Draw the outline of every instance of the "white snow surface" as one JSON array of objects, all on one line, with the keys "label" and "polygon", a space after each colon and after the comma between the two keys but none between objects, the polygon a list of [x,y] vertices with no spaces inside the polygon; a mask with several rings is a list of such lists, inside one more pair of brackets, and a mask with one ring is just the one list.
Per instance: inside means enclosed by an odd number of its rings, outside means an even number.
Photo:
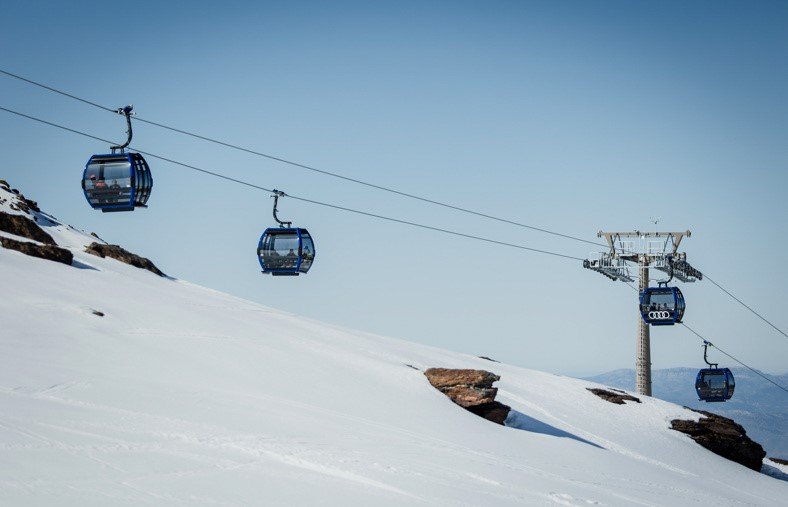
[{"label": "white snow surface", "polygon": [[[160,277],[109,258],[104,259],[82,252],[95,238],[37,214],[46,231],[75,254],[75,266],[67,266],[0,248],[0,505],[554,505],[788,505],[788,477],[779,466],[766,476],[715,455],[669,427],[672,418],[697,419],[699,414],[657,399],[641,397],[642,403],[610,404],[586,390],[598,384],[489,361],[463,354],[334,326],[279,311],[183,281]],[[500,375],[498,400],[514,408],[504,428],[459,408],[429,384],[422,370],[431,367],[488,369]],[[278,283],[299,283],[299,279],[260,278],[260,291],[275,291]]]}]

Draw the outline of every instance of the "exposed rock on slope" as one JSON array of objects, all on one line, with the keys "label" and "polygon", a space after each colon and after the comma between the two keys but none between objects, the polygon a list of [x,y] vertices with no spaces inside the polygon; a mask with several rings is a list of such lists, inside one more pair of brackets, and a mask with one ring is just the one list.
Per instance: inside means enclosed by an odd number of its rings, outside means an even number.
[{"label": "exposed rock on slope", "polygon": [[11,214],[0,211],[0,230],[5,232],[37,241],[49,245],[55,245],[56,243],[52,237],[42,229],[32,220],[24,216]]},{"label": "exposed rock on slope", "polygon": [[93,242],[84,250],[89,253],[103,258],[110,257],[138,268],[144,269],[163,277],[167,276],[157,268],[149,259],[139,256],[128,251],[117,245],[110,245]]},{"label": "exposed rock on slope", "polygon": [[671,421],[671,428],[677,431],[688,434],[695,441],[705,448],[718,455],[757,471],[761,470],[763,459],[766,454],[761,445],[755,442],[748,437],[744,428],[730,419],[709,412],[693,410],[707,417],[701,419],[697,422],[693,421],[676,419]]},{"label": "exposed rock on slope", "polygon": [[[39,225],[52,226],[56,238],[65,226],[49,215],[42,212],[36,202],[26,198],[19,190],[13,188],[4,180],[0,179],[0,231],[35,241],[36,243],[20,241],[10,238],[2,238],[0,245],[5,248],[12,249],[31,256],[71,265],[74,257],[70,249],[81,248],[72,242],[66,248],[60,247],[51,234]],[[110,257],[133,266],[150,271],[159,276],[167,276],[148,259],[131,253],[119,246],[93,242],[84,250],[88,253],[101,257]],[[87,243],[81,239],[75,243],[83,245]],[[94,232],[92,236],[103,242]]]},{"label": "exposed rock on slope", "polygon": [[511,407],[499,402],[493,401],[494,402],[467,407],[467,410],[481,417],[501,425],[503,425],[509,414]]},{"label": "exposed rock on slope", "polygon": [[73,254],[67,250],[50,244],[42,245],[35,243],[18,241],[10,238],[0,237],[0,243],[5,248],[18,251],[24,254],[31,256],[71,265],[73,260]]},{"label": "exposed rock on slope", "polygon": [[641,403],[640,399],[629,395],[622,391],[616,392],[598,388],[587,388],[590,392],[611,403],[623,405],[627,401],[633,401],[639,403]]},{"label": "exposed rock on slope", "polygon": [[501,378],[497,375],[484,370],[431,368],[424,372],[430,383],[460,406],[465,407],[493,402],[497,393],[497,388],[491,387],[493,383]]},{"label": "exposed rock on slope", "polygon": [[[0,188],[4,189],[16,195],[16,202],[12,202],[9,207],[14,210],[23,212],[29,215],[31,209],[37,212],[41,211],[36,202],[26,198],[25,196],[16,189],[10,188],[10,185],[4,180],[0,180]],[[0,197],[0,204],[6,199]]]},{"label": "exposed rock on slope", "polygon": [[74,257],[71,252],[57,246],[55,240],[36,223],[33,219],[29,218],[31,209],[36,212],[40,212],[36,203],[25,198],[18,190],[10,188],[5,180],[0,180],[0,188],[5,191],[0,196],[0,205],[7,205],[7,209],[23,213],[26,215],[15,214],[0,210],[0,231],[35,241],[36,243],[17,240],[0,236],[0,245],[5,248],[17,251],[26,255],[71,265]]},{"label": "exposed rock on slope", "polygon": [[501,378],[497,375],[484,370],[431,368],[425,371],[425,375],[433,387],[441,391],[455,403],[480,416],[502,425],[511,408],[494,400],[498,390],[491,385]]}]

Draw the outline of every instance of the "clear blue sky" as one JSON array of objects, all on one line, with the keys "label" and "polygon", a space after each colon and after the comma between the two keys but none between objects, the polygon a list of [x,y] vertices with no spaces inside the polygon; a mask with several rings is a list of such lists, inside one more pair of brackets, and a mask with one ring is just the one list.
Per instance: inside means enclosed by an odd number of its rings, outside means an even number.
[{"label": "clear blue sky", "polygon": [[[788,144],[788,4],[781,2],[171,2],[34,2],[6,0],[0,8],[2,67],[114,108],[132,102],[140,116],[343,174],[593,240],[598,229],[647,229],[652,216],[661,217],[660,229],[693,230],[684,247],[692,263],[787,329],[788,276],[785,272]],[[0,113],[0,175],[65,221],[153,259],[166,273],[275,307],[337,324],[491,357],[534,368],[576,375],[634,366],[636,301],[634,291],[581,268],[580,263],[447,236],[286,200],[280,204],[281,215],[309,229],[316,239],[317,260],[307,277],[277,279],[261,276],[254,251],[261,231],[272,223],[269,195],[150,159],[156,181],[148,210],[103,215],[87,207],[78,182],[89,155],[108,151],[104,144]],[[133,146],[292,194],[581,257],[587,256],[592,246],[450,212],[215,146],[137,122]],[[684,320],[730,353],[766,371],[785,372],[788,341],[705,282],[683,287],[689,306]],[[123,140],[125,127],[121,118],[0,75],[1,105],[111,139]],[[654,367],[702,366],[700,340],[679,327],[652,331]]]}]

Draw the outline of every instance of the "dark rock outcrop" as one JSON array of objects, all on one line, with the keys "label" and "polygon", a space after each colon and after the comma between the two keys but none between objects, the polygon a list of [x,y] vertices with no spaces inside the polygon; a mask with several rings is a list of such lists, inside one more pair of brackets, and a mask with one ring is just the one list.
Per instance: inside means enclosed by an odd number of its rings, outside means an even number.
[{"label": "dark rock outcrop", "polygon": [[163,277],[167,276],[162,272],[148,259],[129,252],[118,245],[112,245],[102,244],[94,242],[86,248],[86,252],[103,258],[109,257],[133,266],[139,268],[144,269]]},{"label": "dark rock outcrop", "polygon": [[766,455],[761,445],[755,442],[748,437],[744,428],[733,420],[709,412],[692,410],[706,416],[697,421],[675,419],[671,421],[671,429],[687,434],[700,445],[714,453],[725,458],[757,471],[761,470],[763,459]]},{"label": "dark rock outcrop", "polygon": [[467,407],[467,410],[479,416],[498,424],[503,425],[509,414],[511,407],[496,401],[491,402],[493,403],[488,403],[477,405]]},{"label": "dark rock outcrop", "polygon": [[769,459],[774,462],[783,465],[788,466],[788,460],[786,460],[778,458],[770,457]]},{"label": "dark rock outcrop", "polygon": [[32,220],[24,216],[11,214],[0,211],[0,230],[12,234],[34,240],[49,245],[56,245],[54,239]]},{"label": "dark rock outcrop", "polygon": [[43,245],[36,243],[18,241],[10,238],[0,237],[0,243],[5,248],[15,250],[27,255],[65,264],[71,265],[73,260],[73,254],[69,251],[54,245]]},{"label": "dark rock outcrop", "polygon": [[[11,188],[9,184],[4,180],[0,180],[0,188],[14,194],[13,198],[13,202],[10,203],[10,207],[15,210],[30,214],[30,211],[41,212],[40,208],[36,202],[26,198],[18,189]],[[1,198],[3,202],[9,199]]]},{"label": "dark rock outcrop", "polygon": [[16,209],[29,214],[31,210],[37,212],[41,212],[37,202],[26,198],[23,194],[19,193],[18,196],[18,201],[16,204]]},{"label": "dark rock outcrop", "polygon": [[616,392],[598,388],[586,388],[592,393],[607,401],[615,404],[624,405],[626,401],[633,401],[639,403],[641,403],[640,399],[627,394],[622,391]]},{"label": "dark rock outcrop", "polygon": [[434,368],[429,368],[424,373],[431,385],[443,393],[455,403],[480,416],[502,425],[511,408],[494,400],[498,390],[491,385],[500,378],[497,374],[482,370]]}]

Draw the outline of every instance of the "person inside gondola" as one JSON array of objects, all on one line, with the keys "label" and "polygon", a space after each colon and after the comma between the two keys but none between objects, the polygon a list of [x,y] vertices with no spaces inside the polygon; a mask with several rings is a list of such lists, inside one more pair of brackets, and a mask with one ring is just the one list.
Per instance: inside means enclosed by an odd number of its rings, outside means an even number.
[{"label": "person inside gondola", "polygon": [[264,264],[269,268],[276,269],[281,267],[281,262],[280,258],[281,256],[275,249],[271,248],[272,249],[261,249],[260,254],[262,257]]},{"label": "person inside gondola", "polygon": [[293,268],[296,266],[297,262],[297,255],[293,248],[290,248],[288,253],[286,255],[287,260],[284,262],[285,266],[283,266],[289,268]]},{"label": "person inside gondola", "polygon": [[108,192],[107,192],[111,199],[116,200],[120,198],[121,194],[121,188],[117,180],[113,180],[111,185],[108,188]]},{"label": "person inside gondola", "polygon": [[107,184],[103,179],[99,179],[96,174],[91,174],[90,179],[93,184],[93,195],[95,195],[99,203],[103,203],[107,202]]},{"label": "person inside gondola", "polygon": [[93,184],[94,188],[101,189],[106,188],[106,182],[103,180],[98,178],[96,174],[90,174],[90,179]]}]

